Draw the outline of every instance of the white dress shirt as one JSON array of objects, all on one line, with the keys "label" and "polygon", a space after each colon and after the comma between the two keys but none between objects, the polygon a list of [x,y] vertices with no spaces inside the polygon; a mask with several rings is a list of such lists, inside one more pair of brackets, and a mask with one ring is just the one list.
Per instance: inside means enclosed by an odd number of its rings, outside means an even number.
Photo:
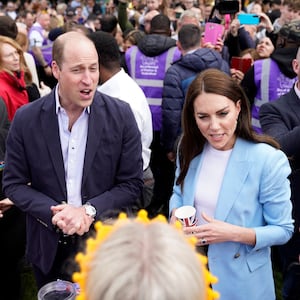
[{"label": "white dress shirt", "polygon": [[56,98],[56,112],[58,116],[59,132],[62,152],[64,163],[65,176],[67,191],[67,197],[66,202],[76,207],[82,206],[81,191],[83,170],[88,128],[88,123],[89,107],[83,110],[83,111],[72,127],[71,132],[69,129],[69,118],[64,108],[60,105],[58,91],[59,86],[57,85],[55,94]]},{"label": "white dress shirt", "polygon": [[300,99],[300,83],[298,79],[295,83],[294,88],[295,92],[299,99]]},{"label": "white dress shirt", "polygon": [[133,112],[138,127],[141,134],[142,149],[143,165],[143,171],[149,166],[151,151],[149,147],[152,141],[153,136],[152,129],[152,119],[150,109],[147,102],[146,98],[142,90],[134,80],[122,69],[121,70],[100,86],[96,89],[101,92],[109,96],[117,98],[126,102],[129,104]]}]

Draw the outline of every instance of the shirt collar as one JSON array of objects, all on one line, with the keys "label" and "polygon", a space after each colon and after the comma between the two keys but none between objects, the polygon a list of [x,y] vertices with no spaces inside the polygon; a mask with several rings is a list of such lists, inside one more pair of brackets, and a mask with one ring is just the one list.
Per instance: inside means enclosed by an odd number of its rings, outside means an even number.
[{"label": "shirt collar", "polygon": [[[59,99],[58,91],[59,87],[59,84],[57,84],[55,88],[55,94],[56,110],[56,114],[60,113],[58,112],[64,107],[62,107],[60,102]],[[90,113],[90,106],[89,106],[84,109],[89,115]]]},{"label": "shirt collar", "polygon": [[300,91],[299,86],[300,88],[300,83],[298,79],[295,83],[294,88],[294,90],[299,99],[300,99]]}]

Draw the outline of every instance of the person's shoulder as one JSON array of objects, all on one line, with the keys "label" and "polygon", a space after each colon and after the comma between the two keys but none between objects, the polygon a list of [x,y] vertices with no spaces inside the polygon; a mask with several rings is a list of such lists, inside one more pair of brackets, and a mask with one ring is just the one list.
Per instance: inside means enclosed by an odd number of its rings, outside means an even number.
[{"label": "person's shoulder", "polygon": [[40,98],[22,106],[17,110],[16,114],[24,116],[22,117],[25,118],[34,118],[39,115],[41,110],[43,109],[45,104],[49,105],[51,100],[51,98],[53,98],[52,92]]},{"label": "person's shoulder", "polygon": [[123,76],[123,86],[125,85],[126,90],[132,94],[131,98],[137,99],[137,98],[141,99],[146,99],[146,97],[142,89],[141,88],[133,78],[131,77],[124,71]]},{"label": "person's shoulder", "polygon": [[94,98],[93,105],[97,107],[105,106],[107,109],[114,110],[127,110],[129,106],[126,102],[114,97],[108,95],[98,91],[96,91]]},{"label": "person's shoulder", "polygon": [[174,55],[179,57],[182,54],[176,45],[176,40],[168,36],[166,36],[158,34],[147,34],[139,41],[138,46],[139,50],[144,54],[151,57],[158,56],[166,52],[172,50],[170,49],[174,50]]},{"label": "person's shoulder", "polygon": [[266,157],[267,156],[271,154],[269,153],[274,153],[278,151],[276,148],[266,143],[262,142],[258,142],[250,141],[243,139],[239,138],[238,141],[239,148],[240,148],[242,152],[246,153],[246,151],[249,151],[250,155],[250,157],[256,160],[260,158]]},{"label": "person's shoulder", "polygon": [[40,31],[41,29],[42,28],[40,24],[36,22],[36,23],[33,24],[29,31],[29,34],[33,32]]},{"label": "person's shoulder", "polygon": [[131,47],[127,49],[125,53],[125,57],[130,57],[130,54],[136,52],[140,51],[137,45],[132,45]]},{"label": "person's shoulder", "polygon": [[256,168],[267,168],[272,169],[279,165],[283,166],[287,166],[289,165],[287,157],[283,151],[268,144],[263,142],[256,143],[248,141],[244,141],[246,147],[242,149],[241,153],[243,153],[243,157],[251,164]]},{"label": "person's shoulder", "polygon": [[289,103],[293,102],[296,98],[297,102],[296,102],[300,107],[300,103],[296,94],[293,87],[291,90],[287,93],[282,95],[277,99],[276,100],[265,103],[261,106],[260,111],[261,112],[267,111],[272,108],[275,108],[280,111],[281,110],[285,110],[283,111],[290,110],[290,106],[287,105],[287,103]]},{"label": "person's shoulder", "polygon": [[176,72],[174,73],[180,72],[180,71],[183,67],[184,69],[187,62],[186,59],[186,55],[184,56],[182,56],[178,58],[178,59],[171,63],[170,67],[167,69],[166,74]]},{"label": "person's shoulder", "polygon": [[32,123],[37,120],[41,112],[40,99],[25,104],[18,108],[15,114],[12,122],[15,124],[19,124],[17,125],[23,127],[28,126],[28,124]]},{"label": "person's shoulder", "polygon": [[105,94],[98,91],[97,90],[91,107],[92,114],[98,118],[102,118],[106,120],[113,120],[121,126],[127,125],[131,125],[135,121],[132,110],[129,103],[114,97]]},{"label": "person's shoulder", "polygon": [[283,162],[288,164],[288,159],[285,153],[280,149],[274,147],[266,143],[260,142],[261,143],[256,143],[254,147],[252,148],[254,149],[253,153],[254,157],[256,157],[255,161],[257,161],[257,159],[259,159],[263,162],[272,166],[272,165],[280,161],[278,160],[282,160],[285,161]]},{"label": "person's shoulder", "polygon": [[205,64],[210,65],[217,63],[222,64],[220,63],[226,62],[222,57],[222,55],[218,52],[212,49],[208,48],[199,48],[194,52],[194,56],[196,56],[204,62]]}]

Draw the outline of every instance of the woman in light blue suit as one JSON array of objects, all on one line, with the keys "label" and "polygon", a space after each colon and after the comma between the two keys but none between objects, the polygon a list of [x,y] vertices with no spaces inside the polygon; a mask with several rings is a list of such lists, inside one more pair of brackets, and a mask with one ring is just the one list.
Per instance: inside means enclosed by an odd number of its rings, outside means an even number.
[{"label": "woman in light blue suit", "polygon": [[212,287],[221,293],[221,300],[275,300],[275,294],[270,249],[272,245],[285,244],[290,238],[293,231],[293,221],[291,215],[290,186],[288,178],[290,171],[288,159],[271,137],[255,135],[251,127],[248,101],[242,89],[229,76],[218,70],[208,69],[200,74],[191,84],[186,97],[182,118],[183,133],[178,150],[177,168],[173,194],[170,200],[170,208],[171,222],[174,222],[176,209],[184,205],[191,205],[196,207],[198,222],[197,226],[184,229],[187,234],[194,234],[198,240],[198,244],[204,246],[207,251],[209,270],[219,278],[219,282]]}]

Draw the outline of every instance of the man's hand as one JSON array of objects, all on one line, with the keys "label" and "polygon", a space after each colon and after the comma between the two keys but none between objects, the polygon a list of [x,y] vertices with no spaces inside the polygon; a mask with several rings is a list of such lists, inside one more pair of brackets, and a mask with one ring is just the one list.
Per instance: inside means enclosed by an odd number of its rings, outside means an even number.
[{"label": "man's hand", "polygon": [[62,205],[52,206],[51,209],[53,213],[52,223],[62,230],[64,234],[72,235],[75,234],[82,235],[87,232],[88,232],[90,227],[94,220],[93,218],[87,215],[83,206],[79,207],[75,207],[71,205],[67,204],[60,204]]},{"label": "man's hand", "polygon": [[172,162],[174,162],[176,159],[176,154],[174,152],[171,152],[167,153],[167,158]]},{"label": "man's hand", "polygon": [[13,203],[10,199],[6,198],[0,201],[0,217],[1,219],[4,215],[4,212],[11,208],[14,204]]}]

